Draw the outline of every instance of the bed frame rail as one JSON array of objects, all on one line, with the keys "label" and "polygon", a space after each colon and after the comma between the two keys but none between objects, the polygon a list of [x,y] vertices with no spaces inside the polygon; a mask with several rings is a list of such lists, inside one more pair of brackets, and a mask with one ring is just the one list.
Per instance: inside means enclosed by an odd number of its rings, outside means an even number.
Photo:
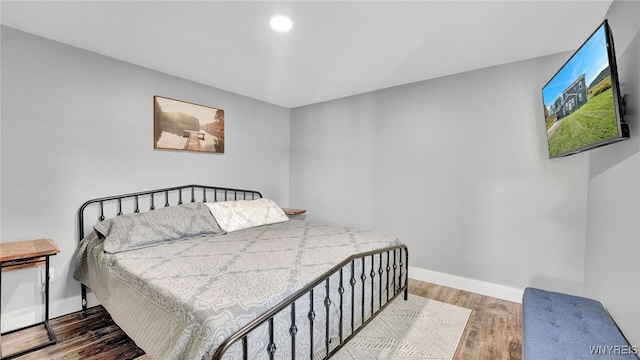
[{"label": "bed frame rail", "polygon": [[[90,208],[96,208],[97,221],[102,221],[109,217],[118,216],[127,213],[136,213],[155,210],[160,202],[165,207],[182,204],[186,202],[212,202],[232,200],[250,200],[262,198],[262,194],[258,191],[200,185],[185,185],[105,197],[89,200],[80,206],[78,213],[78,243],[85,237],[85,213]],[[87,310],[87,285],[81,284],[83,310]],[[142,204],[147,205],[144,209],[141,208]]]},{"label": "bed frame rail", "polygon": [[[309,332],[310,340],[309,359],[328,359],[370,322],[393,300],[404,293],[404,300],[408,300],[408,250],[405,244],[382,249],[353,255],[331,269],[322,276],[288,297],[279,304],[237,331],[219,346],[212,359],[221,360],[230,347],[240,341],[242,345],[242,358],[246,360],[255,357],[248,354],[248,336],[261,325],[268,324],[269,344],[264,350],[270,359],[274,359],[278,350],[274,340],[274,318],[282,312],[289,311],[291,321],[289,329],[292,360],[296,359],[296,338],[298,334],[296,322],[296,302],[306,297],[309,299],[309,311],[307,317],[311,331]],[[314,309],[314,291],[324,283],[324,291],[320,291],[325,308],[324,349],[319,350],[314,347],[314,323],[318,315],[322,316],[322,309]],[[338,273],[339,282],[338,291],[339,297],[338,336],[331,335],[329,309],[331,305],[330,292],[330,279]],[[349,317],[343,316],[345,306],[350,306]],[[352,294],[345,305],[345,295],[348,290]],[[346,335],[343,330],[345,322],[350,330]],[[345,279],[345,269],[350,269],[350,277]],[[356,287],[361,289],[361,296],[356,296]],[[370,296],[370,301],[366,301],[365,292]],[[366,289],[366,282],[370,282],[370,289]],[[354,312],[358,305],[360,313]],[[365,315],[368,309],[369,315]],[[376,296],[376,286],[378,291]]]}]

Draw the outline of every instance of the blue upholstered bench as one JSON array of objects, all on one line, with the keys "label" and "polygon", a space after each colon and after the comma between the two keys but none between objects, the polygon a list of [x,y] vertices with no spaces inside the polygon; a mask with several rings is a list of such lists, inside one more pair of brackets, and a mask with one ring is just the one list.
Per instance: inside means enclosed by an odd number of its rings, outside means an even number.
[{"label": "blue upholstered bench", "polygon": [[525,288],[522,305],[522,360],[575,360],[583,359],[602,360],[606,359],[625,360],[638,360],[638,348],[630,346],[611,317],[605,310],[601,303],[591,299],[533,288]]}]

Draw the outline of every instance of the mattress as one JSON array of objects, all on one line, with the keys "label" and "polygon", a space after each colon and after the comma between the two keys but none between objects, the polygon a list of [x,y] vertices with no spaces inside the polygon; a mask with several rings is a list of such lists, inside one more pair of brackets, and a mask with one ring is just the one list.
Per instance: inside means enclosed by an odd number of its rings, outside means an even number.
[{"label": "mattress", "polygon": [[[121,328],[153,359],[209,359],[221,343],[236,331],[292,294],[354,254],[400,245],[399,238],[379,232],[331,225],[317,224],[299,220],[290,220],[284,222],[260,226],[213,236],[202,236],[166,242],[158,245],[116,253],[105,252],[103,240],[93,231],[82,240],[76,258],[75,278],[87,285]],[[275,325],[276,358],[291,358],[289,326],[291,314],[285,310]],[[248,338],[251,359],[267,358],[268,337],[253,335]],[[313,344],[308,336],[297,339],[294,352],[308,356],[310,347],[316,348],[326,340],[322,336],[316,336]],[[320,313],[314,324],[314,329],[323,329],[325,285],[319,285],[313,303]],[[308,327],[310,322],[306,318],[312,302],[306,298],[296,302],[298,327]],[[376,298],[378,284],[363,290],[357,285],[355,299]],[[339,316],[338,299],[332,299],[329,311],[331,320]],[[241,350],[239,344],[226,353],[225,359],[236,358]],[[338,287],[339,280],[332,279],[331,288]],[[350,278],[350,266],[345,266],[346,278]],[[361,261],[356,267],[355,273],[358,277]],[[335,324],[330,336],[337,336]],[[350,312],[347,305],[342,312]],[[351,327],[347,322],[342,328]],[[353,313],[358,318],[363,314]]]}]

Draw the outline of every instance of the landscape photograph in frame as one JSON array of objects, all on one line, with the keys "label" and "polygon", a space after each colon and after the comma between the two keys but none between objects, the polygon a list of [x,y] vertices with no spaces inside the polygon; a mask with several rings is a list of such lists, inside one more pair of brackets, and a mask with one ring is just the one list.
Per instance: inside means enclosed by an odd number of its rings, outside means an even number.
[{"label": "landscape photograph in frame", "polygon": [[154,149],[180,150],[224,154],[224,110],[192,103],[154,95]]}]

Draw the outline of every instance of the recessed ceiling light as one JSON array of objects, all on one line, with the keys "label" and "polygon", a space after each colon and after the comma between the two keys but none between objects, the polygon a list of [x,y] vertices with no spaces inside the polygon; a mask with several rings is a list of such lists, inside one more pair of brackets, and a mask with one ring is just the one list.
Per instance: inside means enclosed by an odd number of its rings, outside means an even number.
[{"label": "recessed ceiling light", "polygon": [[270,24],[273,29],[279,32],[284,32],[289,31],[292,27],[292,22],[288,17],[284,16],[276,16],[271,19]]}]

